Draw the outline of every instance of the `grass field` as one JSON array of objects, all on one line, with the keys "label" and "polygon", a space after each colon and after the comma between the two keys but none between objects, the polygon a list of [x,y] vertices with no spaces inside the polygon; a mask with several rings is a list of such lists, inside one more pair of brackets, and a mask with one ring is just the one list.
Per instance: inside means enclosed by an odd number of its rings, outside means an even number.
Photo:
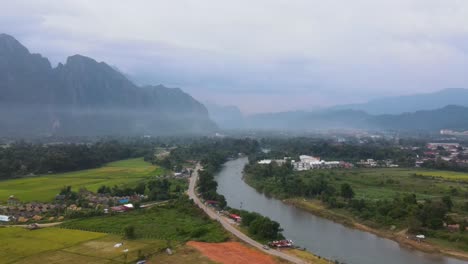
[{"label": "grass field", "polygon": [[[201,263],[210,264],[214,263],[195,250],[182,244],[171,244],[174,254],[170,256],[162,252],[167,248],[166,240],[131,240],[133,241],[122,240],[121,236],[109,235],[108,234],[57,228],[47,228],[31,231],[17,227],[10,227],[8,228],[0,228],[0,264],[27,264],[58,263],[77,264],[88,263],[92,264],[105,263],[113,264],[126,263],[135,263],[140,255],[152,256],[151,259],[156,263]],[[114,248],[114,244],[123,242],[123,246],[119,248]],[[127,257],[123,254],[123,249],[128,249]]]},{"label": "grass field", "polygon": [[63,186],[71,185],[74,190],[78,190],[83,187],[91,191],[95,191],[103,184],[110,186],[125,184],[132,184],[150,176],[161,174],[163,170],[146,162],[141,158],[137,158],[109,163],[100,168],[64,173],[54,174],[10,180],[0,181],[0,203],[5,201],[10,195],[14,195],[22,201],[50,201],[55,197]]},{"label": "grass field", "polygon": [[326,172],[337,186],[344,182],[350,183],[356,192],[357,198],[374,199],[391,199],[399,195],[406,193],[415,193],[419,199],[430,198],[436,198],[451,194],[456,199],[464,199],[464,193],[468,191],[468,173],[464,173],[445,171],[417,169],[393,168],[378,168],[376,169],[361,169],[330,171]]},{"label": "grass field", "polygon": [[436,177],[437,177],[450,180],[463,181],[468,182],[468,173],[464,172],[445,171],[439,170],[415,170],[414,173],[425,176]]},{"label": "grass field", "polygon": [[176,241],[185,241],[192,240],[208,242],[222,242],[227,240],[228,236],[219,224],[206,218],[196,207],[192,213],[187,210],[161,207],[157,207],[149,209],[136,211],[129,213],[112,216],[100,217],[72,220],[60,225],[65,228],[85,230],[123,235],[123,229],[129,225],[133,225],[135,228],[136,237],[140,238],[159,239],[168,239]]}]

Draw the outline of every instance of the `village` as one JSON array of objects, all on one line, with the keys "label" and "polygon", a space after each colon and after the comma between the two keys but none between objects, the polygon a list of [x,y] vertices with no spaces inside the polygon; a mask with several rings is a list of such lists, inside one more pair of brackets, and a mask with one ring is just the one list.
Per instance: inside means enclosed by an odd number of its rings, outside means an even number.
[{"label": "village", "polygon": [[[60,222],[66,219],[81,217],[102,215],[107,214],[124,213],[142,207],[147,207],[153,205],[154,201],[147,195],[134,192],[132,195],[112,195],[108,192],[101,193],[99,190],[95,193],[83,188],[76,192],[72,192],[70,186],[63,188],[62,192],[56,195],[54,200],[49,202],[39,202],[35,201],[27,202],[23,202],[13,194],[6,199],[6,204],[0,204],[0,224],[30,224],[43,223]],[[189,178],[192,173],[192,169],[184,168],[176,172],[166,175],[157,176],[161,179],[180,179],[185,180]]]},{"label": "village", "polygon": [[428,143],[422,154],[417,156],[417,159],[415,163],[415,167],[422,167],[426,163],[443,162],[447,162],[454,166],[462,168],[468,169],[468,148],[464,147],[459,143]]},{"label": "village", "polygon": [[111,196],[107,194],[95,194],[84,189],[78,191],[78,196],[76,200],[69,200],[63,195],[57,195],[54,201],[49,203],[39,202],[31,202],[23,203],[12,194],[7,200],[7,205],[0,206],[0,222],[8,222],[21,224],[43,222],[51,222],[62,221],[66,218],[70,218],[87,215],[97,215],[101,214],[125,212],[134,209],[134,204],[139,204],[147,199],[147,196],[141,195],[124,196],[120,197],[116,196]]},{"label": "village", "polygon": [[[371,157],[366,159],[362,159],[354,162],[339,160],[341,161],[328,161],[316,156],[304,155],[300,155],[298,160],[293,159],[290,157],[285,157],[282,159],[264,159],[257,162],[258,164],[267,165],[274,163],[278,165],[282,165],[289,163],[295,171],[303,171],[319,169],[332,169],[339,168],[343,169],[360,168],[396,168],[401,166],[395,160],[387,159],[378,160]],[[414,168],[425,167],[432,168],[434,163],[440,162],[444,162],[448,164],[447,166],[455,167],[459,169],[468,169],[468,149],[459,143],[444,143],[427,143],[424,148],[418,147],[402,147],[402,149],[411,151],[415,157],[414,162]]]}]

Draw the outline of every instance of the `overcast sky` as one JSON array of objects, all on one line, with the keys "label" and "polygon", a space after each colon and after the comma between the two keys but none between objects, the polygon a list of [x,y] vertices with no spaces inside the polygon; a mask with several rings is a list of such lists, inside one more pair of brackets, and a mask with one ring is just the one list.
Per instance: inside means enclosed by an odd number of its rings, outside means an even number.
[{"label": "overcast sky", "polygon": [[117,67],[140,83],[159,84],[182,88],[199,100],[238,105],[246,113],[316,108],[336,104],[365,101],[376,97],[434,91],[451,87],[468,88],[468,0],[319,0],[248,0],[124,1],[109,0],[45,1],[0,0],[0,32],[13,35],[33,52],[43,54],[54,64],[65,61],[67,56],[77,54],[89,56]]}]

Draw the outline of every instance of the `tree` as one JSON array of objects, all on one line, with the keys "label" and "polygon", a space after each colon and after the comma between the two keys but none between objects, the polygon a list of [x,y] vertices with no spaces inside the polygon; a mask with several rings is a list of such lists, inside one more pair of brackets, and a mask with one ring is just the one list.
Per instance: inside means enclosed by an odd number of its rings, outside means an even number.
[{"label": "tree", "polygon": [[102,185],[97,191],[97,193],[102,194],[110,194],[111,192],[111,188],[105,185]]},{"label": "tree", "polygon": [[341,186],[341,196],[346,199],[349,200],[353,198],[355,194],[351,186],[347,183],[343,183]]},{"label": "tree", "polygon": [[133,225],[129,225],[124,228],[124,237],[127,239],[134,239],[136,237],[135,232],[135,227]]},{"label": "tree", "polygon": [[453,203],[450,196],[444,196],[442,199],[442,201],[446,206],[448,210],[448,211],[452,211],[451,210],[453,206]]},{"label": "tree", "polygon": [[466,220],[464,220],[460,222],[459,225],[459,230],[462,234],[463,233],[466,231],[466,228],[468,224]]},{"label": "tree", "polygon": [[144,194],[146,189],[146,184],[145,182],[141,182],[135,187],[134,191],[135,189],[135,193],[140,194]]}]

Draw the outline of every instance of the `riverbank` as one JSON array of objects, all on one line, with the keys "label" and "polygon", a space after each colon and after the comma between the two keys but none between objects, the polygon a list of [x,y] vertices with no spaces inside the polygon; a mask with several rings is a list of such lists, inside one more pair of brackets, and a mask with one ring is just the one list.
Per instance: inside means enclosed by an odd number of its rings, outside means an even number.
[{"label": "riverbank", "polygon": [[406,234],[406,230],[393,231],[374,228],[359,222],[352,217],[334,212],[328,209],[318,201],[308,200],[301,198],[283,199],[284,203],[294,206],[320,217],[322,217],[344,225],[348,227],[371,233],[394,241],[405,247],[422,251],[427,253],[436,254],[440,254],[468,261],[468,253],[444,247],[428,242],[419,242],[408,238]]},{"label": "riverbank", "polygon": [[259,243],[243,233],[237,229],[226,220],[222,217],[216,212],[202,203],[195,190],[195,187],[199,176],[199,172],[202,168],[200,164],[198,164],[193,174],[189,180],[189,188],[187,192],[188,195],[198,207],[202,209],[210,218],[219,222],[225,230],[229,232],[245,243],[263,252],[273,256],[281,258],[292,263],[299,264],[305,263],[303,260],[293,255],[286,254],[282,252],[274,250],[267,250],[263,248],[263,244]]},{"label": "riverbank", "polygon": [[[297,257],[307,262],[308,263],[318,264],[322,264],[333,263],[333,261],[322,257],[313,253],[309,252],[308,251],[296,248],[271,248],[268,250],[275,250],[292,256]],[[246,228],[237,225],[233,225],[233,227],[258,242],[262,244],[266,244],[269,242],[259,240],[254,237],[251,236]]]}]

